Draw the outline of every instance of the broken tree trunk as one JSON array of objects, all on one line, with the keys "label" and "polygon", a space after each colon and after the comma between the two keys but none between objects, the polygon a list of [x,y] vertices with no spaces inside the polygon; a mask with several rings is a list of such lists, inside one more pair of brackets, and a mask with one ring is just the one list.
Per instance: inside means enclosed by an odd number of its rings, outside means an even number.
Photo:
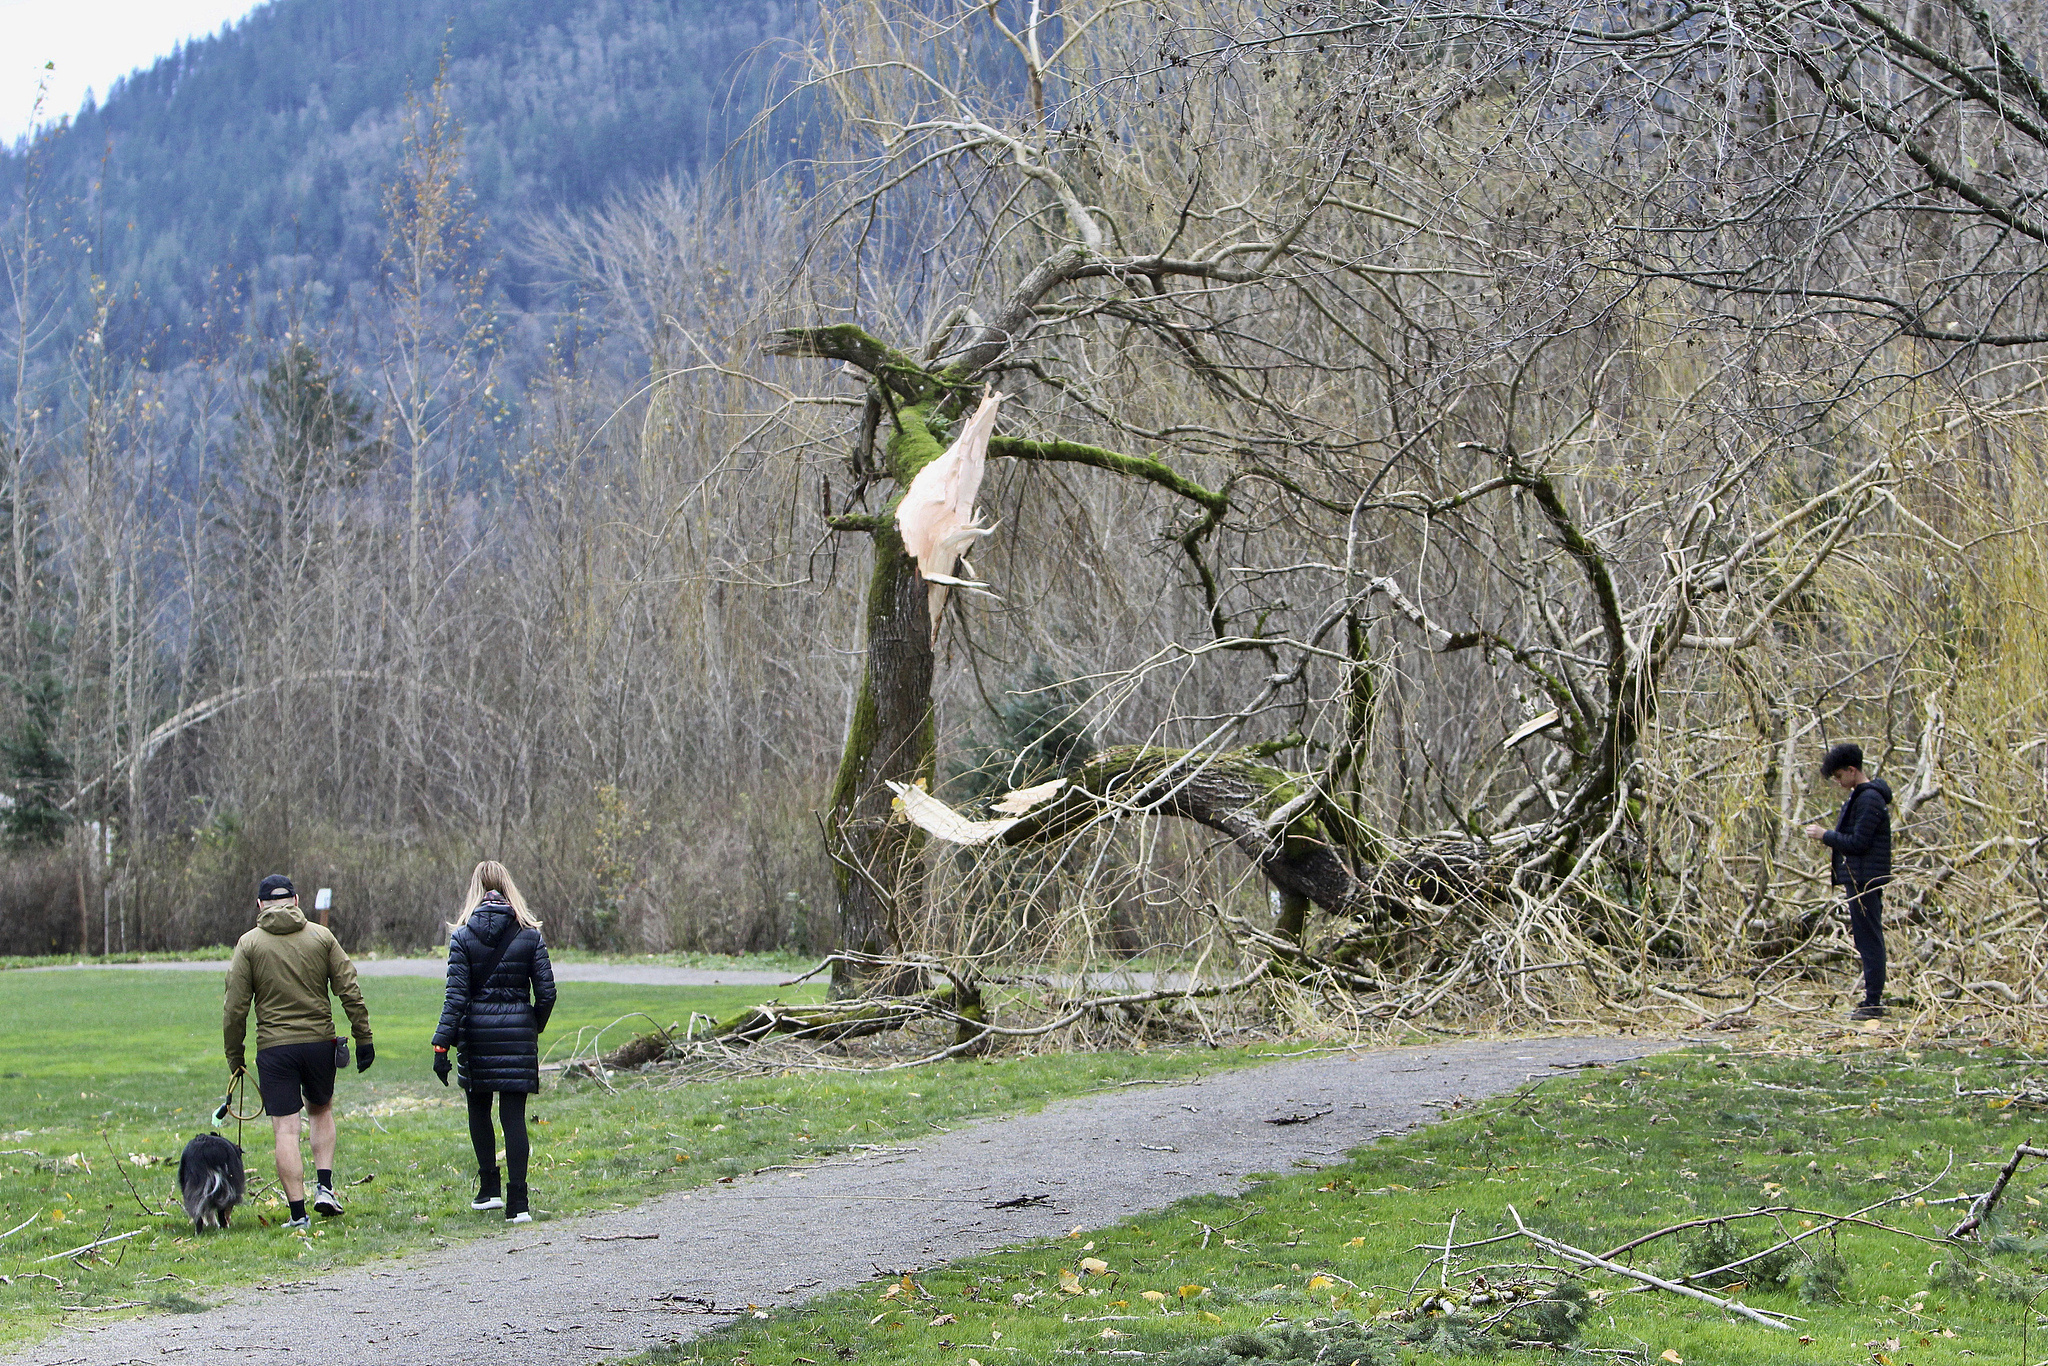
[{"label": "broken tree trunk", "polygon": [[902,899],[920,884],[914,869],[924,836],[915,826],[891,819],[891,782],[930,784],[935,754],[935,716],[931,696],[933,660],[926,585],[892,524],[886,520],[872,530],[874,561],[866,606],[866,658],[833,792],[827,840],[834,861],[842,946],[852,952],[834,960],[832,986],[835,997],[860,991],[853,954],[872,959],[901,952]]},{"label": "broken tree trunk", "polygon": [[[983,342],[969,347],[943,370],[927,366],[851,324],[793,328],[771,334],[762,345],[768,354],[845,362],[869,375],[867,416],[850,463],[863,491],[875,475],[891,481],[898,491],[879,512],[848,512],[826,518],[833,530],[869,534],[875,559],[866,605],[866,651],[862,679],[833,791],[826,843],[835,864],[843,957],[834,966],[833,994],[903,994],[905,987],[894,979],[860,981],[855,962],[896,957],[906,949],[899,932],[922,881],[918,858],[924,835],[912,824],[891,821],[893,784],[928,787],[935,767],[931,589],[903,542],[896,518],[903,496],[920,472],[945,453],[930,424],[963,419],[977,396],[979,372],[1007,352],[1041,298],[1087,267],[1087,255],[1062,251],[1036,272]],[[1210,574],[1194,547],[1230,506],[1227,493],[1206,489],[1158,459],[1124,454],[1080,443],[997,438],[987,454],[1008,458],[1080,464],[1147,481],[1203,508],[1200,531],[1182,539],[1207,583]],[[875,462],[877,440],[885,412],[894,425]]]}]

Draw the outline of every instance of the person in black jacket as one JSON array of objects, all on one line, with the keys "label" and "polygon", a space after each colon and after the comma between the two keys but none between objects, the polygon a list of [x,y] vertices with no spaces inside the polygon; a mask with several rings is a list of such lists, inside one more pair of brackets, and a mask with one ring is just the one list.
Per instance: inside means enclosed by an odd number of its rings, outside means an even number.
[{"label": "person in black jacket", "polygon": [[[540,926],[505,868],[493,860],[477,864],[462,911],[450,929],[444,1010],[433,1039],[435,1072],[447,1085],[450,1045],[459,1048],[459,1081],[467,1096],[470,1134],[479,1165],[479,1189],[471,1207],[478,1210],[503,1208],[509,1222],[530,1222],[527,1181],[529,1141],[525,1115],[527,1096],[539,1090],[538,1034],[545,1029],[556,1000],[556,987]],[[498,1098],[509,1178],[501,1192],[491,1111],[493,1095]]]},{"label": "person in black jacket", "polygon": [[1833,830],[1812,823],[1804,829],[1807,836],[1825,843],[1831,850],[1831,883],[1843,888],[1853,940],[1861,961],[1864,983],[1864,1001],[1850,1013],[1853,1019],[1876,1019],[1886,1014],[1882,999],[1886,975],[1886,952],[1882,922],[1882,889],[1891,879],[1891,790],[1882,780],[1869,778],[1863,770],[1864,754],[1856,744],[1837,744],[1823,757],[1822,774],[1849,793]]}]

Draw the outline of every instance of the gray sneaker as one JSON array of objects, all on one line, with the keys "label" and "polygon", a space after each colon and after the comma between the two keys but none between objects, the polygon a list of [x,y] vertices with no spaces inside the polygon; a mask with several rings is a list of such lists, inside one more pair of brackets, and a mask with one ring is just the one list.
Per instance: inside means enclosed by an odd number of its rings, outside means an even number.
[{"label": "gray sneaker", "polygon": [[317,1186],[311,1205],[312,1210],[326,1217],[337,1217],[345,1212],[331,1188],[324,1186]]},{"label": "gray sneaker", "polygon": [[309,1216],[301,1215],[296,1218],[287,1220],[281,1227],[285,1232],[295,1232],[310,1231],[311,1223]]}]

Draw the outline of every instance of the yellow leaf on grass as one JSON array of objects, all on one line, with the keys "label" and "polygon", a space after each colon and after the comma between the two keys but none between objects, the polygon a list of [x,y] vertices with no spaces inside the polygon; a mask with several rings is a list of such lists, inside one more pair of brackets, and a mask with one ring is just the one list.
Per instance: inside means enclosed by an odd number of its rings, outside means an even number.
[{"label": "yellow leaf on grass", "polygon": [[1350,1247],[1360,1247],[1364,1245],[1365,1239],[1361,1236],[1357,1236],[1347,1241],[1345,1246]]},{"label": "yellow leaf on grass", "polygon": [[1094,1275],[1108,1274],[1110,1268],[1106,1262],[1100,1259],[1092,1257],[1082,1258],[1078,1265],[1083,1272]]},{"label": "yellow leaf on grass", "polygon": [[1308,1290],[1316,1291],[1327,1287],[1335,1283],[1327,1276],[1319,1274],[1311,1277],[1307,1286]]},{"label": "yellow leaf on grass", "polygon": [[1676,1366],[1682,1366],[1683,1358],[1673,1349],[1667,1349],[1661,1355],[1660,1360],[1672,1363]]},{"label": "yellow leaf on grass", "polygon": [[1194,1298],[1206,1293],[1206,1288],[1199,1285],[1185,1284],[1179,1287],[1178,1291],[1179,1297],[1183,1300]]},{"label": "yellow leaf on grass", "polygon": [[1079,1278],[1074,1272],[1066,1268],[1059,1268],[1059,1288],[1062,1293],[1071,1294],[1081,1294],[1085,1292],[1079,1282]]},{"label": "yellow leaf on grass", "polygon": [[1212,1323],[1220,1324],[1224,1321],[1219,1316],[1206,1310],[1201,1312],[1200,1317],[1203,1319]]},{"label": "yellow leaf on grass", "polygon": [[1103,1339],[1113,1340],[1127,1338],[1129,1334],[1110,1327],[1103,1330],[1098,1336]]},{"label": "yellow leaf on grass", "polygon": [[1155,1290],[1140,1291],[1140,1297],[1153,1304],[1162,1306],[1168,1297],[1165,1293]]}]

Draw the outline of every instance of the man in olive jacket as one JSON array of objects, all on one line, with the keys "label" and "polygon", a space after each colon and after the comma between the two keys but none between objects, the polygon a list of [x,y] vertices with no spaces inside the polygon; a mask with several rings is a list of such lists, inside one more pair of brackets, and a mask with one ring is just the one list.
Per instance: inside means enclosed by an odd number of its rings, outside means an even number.
[{"label": "man in olive jacket", "polygon": [[1823,758],[1822,775],[1848,793],[1834,830],[1815,824],[1806,827],[1805,834],[1831,848],[1831,882],[1843,889],[1852,938],[1862,964],[1865,1000],[1851,1011],[1852,1020],[1876,1019],[1886,1014],[1882,999],[1887,967],[1882,920],[1882,890],[1892,875],[1891,790],[1883,780],[1870,778],[1863,769],[1864,756],[1859,746],[1847,743],[1833,746]]},{"label": "man in olive jacket", "polygon": [[358,1071],[368,1071],[375,1057],[368,1015],[352,963],[327,928],[308,922],[298,907],[295,889],[289,878],[271,874],[258,885],[258,924],[239,939],[227,974],[224,1013],[225,1052],[232,1075],[244,1072],[246,1019],[253,1002],[257,1019],[257,1078],[265,1109],[273,1125],[277,1174],[291,1207],[287,1230],[308,1228],[300,1140],[300,1109],[308,1116],[316,1173],[313,1208],[327,1218],[344,1213],[334,1191],[333,1170],[336,1136],[332,1104],[340,1040],[335,1033],[328,990],[340,999],[352,1025]]}]

